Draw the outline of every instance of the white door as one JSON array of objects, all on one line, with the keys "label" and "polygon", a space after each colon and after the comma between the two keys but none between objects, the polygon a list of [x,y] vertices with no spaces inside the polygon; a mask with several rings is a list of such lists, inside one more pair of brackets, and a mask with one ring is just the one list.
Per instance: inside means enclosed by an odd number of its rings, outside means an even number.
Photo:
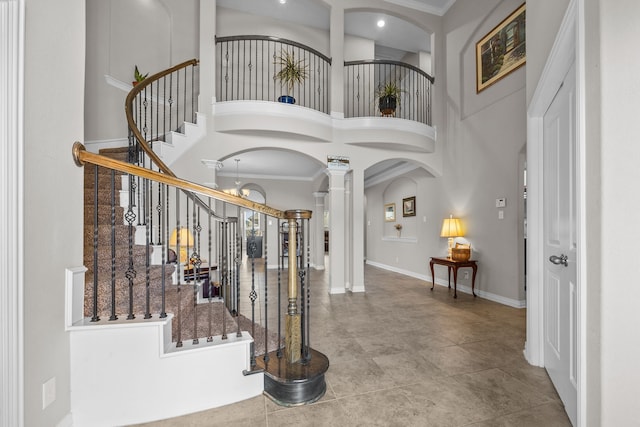
[{"label": "white door", "polygon": [[565,407],[566,412],[575,426],[577,418],[577,274],[576,262],[577,258],[576,189],[576,107],[575,66],[572,66],[567,74],[563,83],[543,118],[544,128],[544,219],[544,365]]}]

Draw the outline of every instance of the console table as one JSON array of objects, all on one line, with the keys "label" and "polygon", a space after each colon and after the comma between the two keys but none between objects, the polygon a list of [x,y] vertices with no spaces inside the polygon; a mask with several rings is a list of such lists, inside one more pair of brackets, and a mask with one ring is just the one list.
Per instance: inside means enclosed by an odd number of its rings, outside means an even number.
[{"label": "console table", "polygon": [[454,282],[454,298],[457,298],[457,275],[458,269],[468,267],[473,269],[472,278],[472,293],[474,297],[476,297],[475,290],[475,280],[477,272],[477,262],[474,260],[458,261],[448,258],[431,257],[430,263],[430,267],[432,278],[432,286],[431,290],[433,290],[435,285],[434,266],[436,264],[446,266],[448,270],[449,289],[450,288],[451,270],[453,270]]}]

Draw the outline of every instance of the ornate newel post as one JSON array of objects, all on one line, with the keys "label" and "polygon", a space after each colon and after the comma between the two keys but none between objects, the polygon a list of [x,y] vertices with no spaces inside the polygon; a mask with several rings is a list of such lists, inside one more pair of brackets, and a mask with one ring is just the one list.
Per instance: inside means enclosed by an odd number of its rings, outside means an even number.
[{"label": "ornate newel post", "polygon": [[297,243],[298,237],[297,220],[301,212],[308,214],[306,218],[310,218],[310,212],[306,211],[285,211],[285,217],[288,222],[288,231],[289,235],[288,242],[288,304],[285,325],[285,357],[289,363],[295,363],[301,360],[301,333],[302,329],[300,313],[298,311],[297,301],[298,297],[298,288]]},{"label": "ornate newel post", "polygon": [[[326,385],[324,375],[329,366],[329,360],[323,353],[310,348],[310,329],[309,325],[311,305],[310,301],[309,246],[308,239],[310,235],[309,225],[312,212],[305,210],[292,210],[283,212],[286,223],[286,232],[281,233],[281,244],[285,249],[282,256],[287,257],[287,304],[285,312],[278,315],[285,315],[284,330],[284,351],[275,350],[256,360],[257,367],[264,370],[264,393],[280,406],[295,406],[315,402],[323,396],[326,390]],[[285,269],[281,262],[281,268]]]}]

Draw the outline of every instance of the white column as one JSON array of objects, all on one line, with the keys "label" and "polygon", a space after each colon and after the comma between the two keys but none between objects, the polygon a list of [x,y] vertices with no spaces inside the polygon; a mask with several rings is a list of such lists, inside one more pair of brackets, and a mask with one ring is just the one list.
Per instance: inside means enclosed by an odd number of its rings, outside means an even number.
[{"label": "white column", "polygon": [[207,168],[211,169],[212,173],[212,182],[205,182],[204,185],[218,190],[217,177],[217,171],[223,168],[223,163],[217,160],[201,159],[201,161]]},{"label": "white column", "polygon": [[0,1],[0,124],[0,196],[0,236],[0,253],[0,329],[0,363],[0,425],[20,426],[24,424],[23,410],[24,406],[23,335],[23,230],[23,158],[22,154],[24,145],[23,122],[24,1]]},{"label": "white column", "polygon": [[329,193],[325,192],[314,192],[313,195],[315,199],[315,207],[312,218],[314,225],[315,239],[313,264],[315,269],[320,270],[324,270],[325,267],[324,262],[324,257],[325,253],[324,246],[324,205],[325,196]]},{"label": "white column", "polygon": [[215,92],[215,45],[216,23],[216,0],[200,0],[200,11],[199,32],[200,36],[199,43],[200,48],[199,53],[199,61],[200,89],[198,103],[198,111],[208,116],[211,112],[211,107],[215,102],[216,93]]},{"label": "white column", "polygon": [[344,235],[345,251],[345,289],[352,290],[352,277],[353,255],[352,251],[353,243],[352,198],[352,178],[353,174],[351,172],[345,175],[345,194],[344,198],[345,214],[345,231]]},{"label": "white column", "polygon": [[351,185],[351,205],[352,209],[350,218],[352,231],[351,236],[351,288],[352,292],[365,292],[364,279],[364,234],[365,230],[364,189],[364,171],[360,168],[352,170]]},{"label": "white column", "polygon": [[330,279],[329,294],[338,294],[345,293],[345,264],[346,260],[345,241],[345,176],[348,171],[342,170],[326,170],[329,177],[329,199],[330,209],[329,213],[330,233],[329,245],[330,271]]},{"label": "white column", "polygon": [[[335,3],[331,6],[330,21],[330,55],[332,59],[331,72],[331,104],[330,109],[332,117],[344,118],[344,92],[343,88],[344,74],[344,7],[336,4],[337,2],[332,2]],[[333,269],[333,264],[330,268]]]}]

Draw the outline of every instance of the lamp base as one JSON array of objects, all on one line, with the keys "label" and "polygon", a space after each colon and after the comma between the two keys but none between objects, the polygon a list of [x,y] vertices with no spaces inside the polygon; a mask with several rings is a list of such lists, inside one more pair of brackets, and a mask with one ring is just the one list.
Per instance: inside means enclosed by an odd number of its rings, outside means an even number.
[{"label": "lamp base", "polygon": [[448,255],[447,255],[450,260],[452,257],[452,250],[454,243],[454,238],[450,237],[448,239]]}]

